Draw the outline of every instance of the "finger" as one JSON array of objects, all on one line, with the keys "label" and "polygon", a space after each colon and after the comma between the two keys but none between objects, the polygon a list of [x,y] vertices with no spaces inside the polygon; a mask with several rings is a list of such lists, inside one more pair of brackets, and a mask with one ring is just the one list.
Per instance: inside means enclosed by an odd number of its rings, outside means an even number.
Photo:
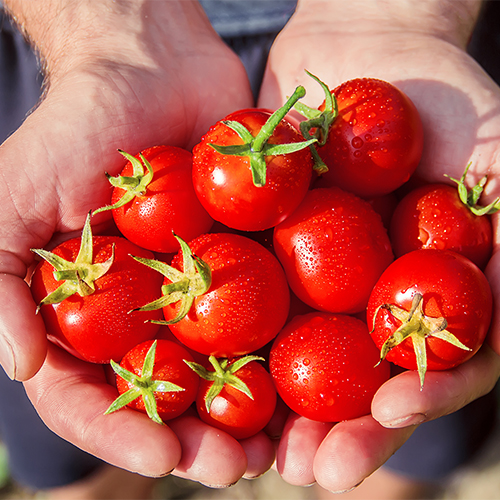
[{"label": "finger", "polygon": [[334,426],[321,444],[314,459],[313,472],[318,484],[325,489],[334,492],[341,492],[349,490],[356,486],[377,469],[409,438],[415,427],[409,427],[402,429],[387,429],[383,427],[370,416],[365,416],[357,419],[341,422]]},{"label": "finger", "polygon": [[144,414],[127,408],[108,415],[103,414],[118,394],[115,388],[107,383],[103,367],[78,360],[55,346],[49,346],[47,358],[40,371],[31,379],[25,383],[27,394],[46,425],[58,435],[86,451],[115,466],[147,476],[162,476],[174,469],[181,457],[181,448],[178,440],[173,431],[166,425],[156,424]]},{"label": "finger", "polygon": [[204,423],[193,413],[188,413],[168,423],[176,434],[182,446],[182,457],[177,465],[173,474],[179,477],[196,481],[213,488],[222,488],[230,486],[235,483],[244,475],[247,468],[247,457],[239,442],[226,433],[218,430]]},{"label": "finger", "polygon": [[0,362],[5,371],[10,378],[22,381],[29,379],[40,369],[45,358],[47,347],[46,333],[42,318],[35,314],[36,308],[29,289],[25,281],[19,277],[3,273],[0,277]]},{"label": "finger", "polygon": [[256,435],[241,441],[240,443],[247,457],[247,468],[243,477],[247,479],[253,479],[261,476],[271,468],[275,460],[275,446],[272,440],[263,432],[256,433]]},{"label": "finger", "polygon": [[472,359],[454,369],[445,371],[427,371],[424,386],[421,391],[418,374],[413,371],[404,372],[386,382],[377,392],[372,403],[372,413],[375,419],[382,425],[389,428],[400,428],[434,419],[456,411],[472,401],[490,392],[498,379],[500,372],[500,358],[489,346],[484,345]]},{"label": "finger", "polygon": [[321,443],[332,427],[332,423],[325,423],[313,421],[291,413],[283,431],[283,434],[278,447],[277,456],[276,469],[285,481],[293,485],[304,486],[309,485],[315,482],[315,478],[313,470],[313,463],[317,450]]}]

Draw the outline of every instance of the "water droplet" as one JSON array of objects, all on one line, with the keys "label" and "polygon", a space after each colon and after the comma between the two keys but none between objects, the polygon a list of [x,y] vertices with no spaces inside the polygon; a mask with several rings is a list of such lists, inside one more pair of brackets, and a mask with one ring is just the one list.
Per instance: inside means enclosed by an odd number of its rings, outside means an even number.
[{"label": "water droplet", "polygon": [[361,148],[363,146],[364,142],[360,137],[354,137],[351,142],[352,146],[357,149]]}]

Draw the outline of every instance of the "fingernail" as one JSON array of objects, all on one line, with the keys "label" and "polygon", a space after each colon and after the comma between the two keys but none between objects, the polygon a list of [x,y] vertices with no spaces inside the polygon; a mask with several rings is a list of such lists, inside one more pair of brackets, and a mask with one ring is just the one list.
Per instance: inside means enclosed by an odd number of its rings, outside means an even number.
[{"label": "fingernail", "polygon": [[406,427],[414,425],[418,425],[422,423],[426,420],[426,415],[421,413],[415,413],[409,415],[388,421],[380,422],[384,427],[391,427],[395,428]]},{"label": "fingernail", "polygon": [[15,380],[16,373],[15,360],[13,350],[10,344],[4,339],[0,339],[0,363],[4,370],[6,374],[11,380]]}]

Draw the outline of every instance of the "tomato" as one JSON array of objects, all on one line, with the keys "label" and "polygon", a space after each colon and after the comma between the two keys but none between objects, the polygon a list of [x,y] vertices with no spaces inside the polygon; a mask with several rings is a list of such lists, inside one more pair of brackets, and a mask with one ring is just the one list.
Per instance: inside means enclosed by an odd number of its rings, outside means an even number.
[{"label": "tomato", "polygon": [[[51,253],[40,250],[35,251],[46,259],[38,265],[32,277],[31,288],[35,302],[39,303],[39,309],[45,324],[49,339],[81,359],[96,363],[108,363],[112,359],[121,359],[125,353],[139,342],[153,338],[160,326],[145,321],[149,319],[162,320],[161,311],[143,312],[129,312],[135,307],[141,306],[145,300],[153,300],[161,290],[162,279],[157,273],[135,261],[130,254],[150,258],[153,254],[121,237],[101,236],[91,237],[89,217],[81,238],[70,239],[57,246]],[[54,258],[59,269],[55,269],[52,262]]]},{"label": "tomato", "polygon": [[144,342],[131,349],[118,364],[112,360],[112,366],[116,373],[116,383],[120,397],[115,400],[105,413],[109,414],[125,406],[146,413],[153,420],[158,423],[177,417],[186,411],[196,399],[199,383],[199,378],[189,367],[187,362],[192,362],[193,358],[185,348],[178,343],[167,340],[158,339]]},{"label": "tomato", "polygon": [[318,178],[318,185],[322,187],[336,186],[364,197],[378,196],[394,191],[408,180],[419,164],[423,148],[423,129],[419,113],[412,101],[400,90],[388,82],[371,78],[358,78],[343,83],[332,91],[337,101],[338,113],[328,131],[325,145],[318,145],[317,151],[329,170]]},{"label": "tomato", "polygon": [[[261,146],[253,146],[256,141],[265,130],[264,126],[272,116],[270,111],[262,109],[245,109],[231,114],[211,127],[193,151],[193,181],[196,192],[203,206],[214,219],[232,228],[247,231],[258,231],[271,228],[286,218],[297,207],[309,188],[313,170],[313,161],[309,148],[305,147],[302,136],[299,131],[284,119],[275,125],[272,133]],[[251,157],[234,155],[224,147],[242,147],[245,143],[253,145],[247,155],[253,154],[253,150],[261,148],[260,160],[265,173],[254,174],[258,169],[253,167]],[[270,149],[279,145],[304,148],[296,151],[284,153]],[[239,133],[229,126],[227,122],[236,122],[243,131]],[[220,149],[214,149],[213,145]]]},{"label": "tomato", "polygon": [[190,240],[210,230],[213,220],[201,205],[195,193],[192,181],[192,155],[189,151],[176,147],[163,145],[148,148],[135,157],[121,152],[129,160],[118,177],[108,177],[114,186],[111,199],[111,205],[95,211],[94,214],[107,209],[112,209],[113,218],[120,232],[129,240],[145,248],[157,252],[168,253],[177,252],[178,244],[172,233],[173,231],[184,239]]},{"label": "tomato", "polygon": [[359,417],[370,413],[371,402],[376,391],[390,376],[389,363],[384,361],[378,364],[379,354],[370,337],[366,324],[360,320],[347,315],[317,312],[295,317],[277,336],[272,347],[269,360],[271,374],[275,382],[278,393],[286,404],[296,413],[312,420],[327,422],[336,422]]},{"label": "tomato", "polygon": [[403,368],[418,369],[422,387],[426,370],[443,370],[455,367],[471,358],[483,343],[489,328],[492,312],[492,293],[488,282],[481,270],[466,257],[448,250],[420,249],[406,254],[393,262],[382,275],[373,289],[367,309],[367,320],[369,325],[373,325],[372,337],[384,358]]},{"label": "tomato", "polygon": [[270,374],[259,362],[260,358],[253,356],[247,356],[243,358],[217,360],[214,356],[209,358],[214,370],[210,370],[200,365],[190,364],[202,378],[196,400],[197,410],[201,420],[216,428],[223,430],[237,439],[245,439],[254,435],[265,427],[273,416],[277,401],[276,390]]},{"label": "tomato", "polygon": [[243,355],[255,351],[273,339],[285,323],[289,312],[290,294],[285,275],[276,257],[257,242],[240,235],[229,233],[209,233],[195,239],[173,258],[171,265],[153,263],[165,276],[162,297],[151,305],[144,306],[144,311],[150,307],[162,307],[165,320],[174,336],[186,346],[203,354],[227,358]]},{"label": "tomato", "polygon": [[[391,224],[390,235],[394,252],[397,257],[414,250],[422,248],[447,249],[460,253],[468,258],[481,268],[484,269],[492,253],[493,243],[493,232],[488,210],[482,215],[477,215],[483,210],[474,203],[478,200],[467,201],[467,192],[461,197],[456,187],[442,183],[421,186],[408,193],[399,203],[394,212]],[[465,174],[462,180],[458,181],[463,190],[466,189],[463,181]]]},{"label": "tomato", "polygon": [[274,229],[274,246],[276,254],[283,266],[290,286],[298,298],[315,309],[339,313],[353,313],[361,311],[365,308],[372,288],[384,270],[393,260],[392,252],[388,236],[380,217],[367,202],[352,194],[335,187],[314,189],[309,192],[302,203],[292,215]]}]

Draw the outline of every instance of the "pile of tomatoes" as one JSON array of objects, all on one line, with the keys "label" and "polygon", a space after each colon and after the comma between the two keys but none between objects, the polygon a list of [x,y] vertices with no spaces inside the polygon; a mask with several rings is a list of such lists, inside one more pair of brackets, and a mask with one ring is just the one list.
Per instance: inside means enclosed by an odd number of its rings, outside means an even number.
[{"label": "pile of tomatoes", "polygon": [[[491,290],[483,272],[492,252],[491,215],[499,203],[484,207],[477,205],[485,180],[469,191],[464,177],[413,188],[413,175],[423,153],[423,130],[418,111],[408,97],[390,83],[369,78],[350,80],[332,91],[314,76],[325,91],[325,102],[316,110],[300,104],[305,91],[300,85],[284,106],[274,112],[262,109],[238,110],[212,126],[192,151],[164,145],[152,147],[134,156],[121,151],[127,162],[119,177],[107,176],[112,186],[111,203],[88,216],[81,237],[64,242],[51,251],[33,250],[43,259],[33,274],[31,287],[50,339],[82,360],[113,366],[119,396],[109,408],[108,414],[126,406],[145,412],[159,424],[176,417],[195,405],[201,419],[241,440],[263,430],[271,420],[279,397],[292,411],[316,421],[335,422],[368,414],[374,393],[390,377],[392,365],[418,371],[422,388],[427,370],[445,370],[466,361],[479,349],[488,331],[492,312]],[[111,210],[119,235],[92,235],[91,219]],[[293,107],[305,117],[298,127],[288,116]]]}]

